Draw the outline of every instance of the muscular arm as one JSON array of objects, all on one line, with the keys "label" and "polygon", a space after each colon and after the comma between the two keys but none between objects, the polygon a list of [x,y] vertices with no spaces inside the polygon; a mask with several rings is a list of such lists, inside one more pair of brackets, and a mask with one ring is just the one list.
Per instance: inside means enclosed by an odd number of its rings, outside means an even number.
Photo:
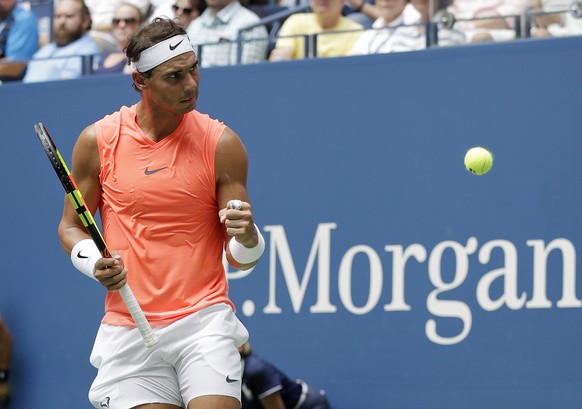
[{"label": "muscular arm", "polygon": [[[90,211],[94,214],[99,204],[101,188],[100,187],[99,176],[100,164],[94,124],[82,131],[77,141],[73,150],[72,161],[72,172],[78,188],[81,192]],[[58,232],[62,247],[65,252],[70,255],[72,249],[77,242],[83,239],[90,238],[69,199],[65,196],[63,214],[58,228]]]},{"label": "muscular arm", "polygon": [[26,62],[17,62],[7,59],[0,59],[0,77],[16,78],[20,78],[27,64]]},{"label": "muscular arm", "polygon": [[[72,170],[73,176],[89,210],[94,214],[100,202],[101,188],[99,177],[100,165],[95,129],[94,124],[82,131],[73,149]],[[90,238],[68,197],[65,197],[63,214],[58,229],[59,236],[63,250],[69,255],[77,242]],[[112,258],[102,258],[97,261],[94,268],[94,276],[100,283],[110,291],[119,290],[127,281],[126,277],[127,273],[118,252],[112,252]]]},{"label": "muscular arm", "polygon": [[[254,266],[258,261],[243,265],[235,261],[230,253],[228,243],[231,239],[235,239],[246,247],[255,247],[258,242],[258,235],[254,225],[254,219],[248,196],[247,188],[248,160],[245,148],[239,137],[231,129],[226,128],[218,144],[215,164],[217,184],[217,197],[221,220],[225,226],[225,247],[227,258],[230,264],[236,268],[245,270]],[[243,204],[242,210],[226,209],[230,200],[241,200]]]}]

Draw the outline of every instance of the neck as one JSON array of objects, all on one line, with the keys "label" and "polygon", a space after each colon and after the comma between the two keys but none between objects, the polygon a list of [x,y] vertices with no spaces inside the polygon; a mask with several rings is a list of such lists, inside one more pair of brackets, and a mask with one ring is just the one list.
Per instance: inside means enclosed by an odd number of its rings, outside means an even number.
[{"label": "neck", "polygon": [[177,129],[183,118],[184,114],[175,113],[162,108],[149,99],[142,97],[142,100],[138,103],[136,111],[136,121],[145,136],[154,142],[158,142],[164,139]]},{"label": "neck", "polygon": [[9,10],[5,12],[1,12],[0,10],[0,20],[3,20],[4,19],[11,13],[12,9]]},{"label": "neck", "polygon": [[223,9],[231,5],[234,2],[230,2],[221,6],[208,6],[208,7],[210,10],[212,15],[215,15]]},{"label": "neck", "polygon": [[324,29],[330,29],[334,27],[338,24],[339,21],[341,16],[334,13],[320,13],[322,14],[317,14],[317,17],[319,25]]}]

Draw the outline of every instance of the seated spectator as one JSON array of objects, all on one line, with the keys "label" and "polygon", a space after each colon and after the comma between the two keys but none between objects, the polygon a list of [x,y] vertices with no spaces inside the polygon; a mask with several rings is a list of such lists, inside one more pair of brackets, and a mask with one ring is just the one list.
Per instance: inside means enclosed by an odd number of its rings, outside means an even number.
[{"label": "seated spectator", "polygon": [[8,408],[8,402],[9,402],[11,393],[8,382],[10,372],[13,342],[12,336],[1,315],[0,316],[0,409]]},{"label": "seated spectator", "polygon": [[[207,8],[200,16],[192,21],[187,29],[188,35],[194,47],[201,46],[198,55],[202,67],[210,67],[232,65],[237,65],[238,48],[237,37],[240,29],[256,23],[260,20],[256,14],[242,6],[238,0],[207,0]],[[242,52],[241,64],[248,64],[257,63],[266,60],[268,42],[268,34],[266,28],[261,25],[243,33]]]},{"label": "seated spectator", "polygon": [[241,403],[241,409],[330,409],[326,395],[323,390],[310,387],[302,380],[292,380],[277,368],[253,352],[248,341],[239,348],[243,367]]},{"label": "seated spectator", "polygon": [[530,0],[455,0],[448,9],[457,19],[480,19],[473,21],[465,21],[457,22],[456,26],[466,34],[468,42],[503,41],[511,40],[515,38],[515,19],[508,16],[522,15],[526,11],[530,4]]},{"label": "seated spectator", "polygon": [[308,50],[307,57],[336,57],[348,55],[358,37],[360,36],[363,26],[342,16],[343,0],[310,0],[312,13],[299,13],[289,16],[279,30],[275,47],[270,55],[270,61],[276,61],[306,58],[305,37],[317,34],[316,54],[313,49]]},{"label": "seated spectator", "polygon": [[25,72],[27,60],[29,60],[38,49],[39,39],[37,21],[33,12],[25,9],[15,0],[5,0],[0,2],[0,81],[10,81],[21,80]]},{"label": "seated spectator", "polygon": [[183,27],[187,28],[191,22],[202,14],[206,7],[206,4],[204,0],[166,0],[157,7],[154,10],[150,17],[150,21],[157,17],[162,17],[172,19],[177,19]]},{"label": "seated spectator", "polygon": [[112,27],[112,20],[119,5],[123,2],[128,2],[139,8],[143,16],[149,15],[150,4],[150,0],[86,0],[85,2],[90,12],[93,23],[93,29],[99,31],[107,33],[111,31]]},{"label": "seated spectator", "polygon": [[23,82],[35,82],[79,78],[83,73],[83,56],[92,56],[100,54],[101,50],[95,41],[88,35],[91,25],[91,16],[83,0],[59,0],[55,7],[53,21],[54,41],[41,48],[33,55],[33,59],[29,61],[27,71]]},{"label": "seated spectator", "polygon": [[117,47],[117,42],[112,33],[113,27],[111,23],[117,8],[122,2],[128,2],[139,8],[143,16],[147,16],[150,10],[150,0],[84,0],[89,10],[92,20],[92,29],[90,34],[104,52],[109,52],[116,51]]},{"label": "seated spectator", "polygon": [[576,18],[571,12],[567,11],[572,3],[572,0],[532,0],[532,12],[551,13],[549,14],[538,16],[533,20],[533,25],[531,33],[532,37],[540,38],[541,37],[557,37],[577,35],[582,35],[582,18]]},{"label": "seated spectator", "polygon": [[372,29],[364,31],[354,45],[349,55],[360,55],[408,51],[418,49],[419,27],[413,25],[420,22],[420,13],[409,2],[409,0],[377,0],[375,5],[379,8],[381,15],[373,24]]},{"label": "seated spectator", "polygon": [[129,36],[138,29],[143,21],[143,16],[139,8],[129,3],[121,3],[118,7],[114,15],[112,22],[112,33],[116,40],[118,45],[118,50],[114,52],[108,53],[100,57],[98,62],[95,66],[94,73],[98,74],[105,73],[119,73],[121,72],[130,73],[131,70],[127,63],[127,59],[124,50]]}]

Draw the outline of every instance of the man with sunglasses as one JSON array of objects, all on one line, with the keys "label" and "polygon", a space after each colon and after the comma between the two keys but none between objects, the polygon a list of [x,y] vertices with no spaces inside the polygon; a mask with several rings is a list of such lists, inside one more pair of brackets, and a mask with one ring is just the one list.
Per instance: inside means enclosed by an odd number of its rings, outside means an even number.
[{"label": "man with sunglasses", "polygon": [[149,20],[151,21],[157,17],[165,17],[177,20],[183,27],[187,28],[191,22],[202,14],[206,7],[206,4],[204,0],[168,0],[157,6]]},{"label": "man with sunglasses", "polygon": [[[261,20],[255,13],[243,7],[238,0],[207,0],[207,8],[201,15],[190,24],[187,30],[192,45],[198,48],[198,55],[202,67],[223,66],[229,65],[258,63],[266,60],[268,44],[268,33],[263,24],[243,32],[240,44],[238,40],[239,30],[257,23]],[[239,47],[243,47],[240,51],[240,62],[239,59]]]}]

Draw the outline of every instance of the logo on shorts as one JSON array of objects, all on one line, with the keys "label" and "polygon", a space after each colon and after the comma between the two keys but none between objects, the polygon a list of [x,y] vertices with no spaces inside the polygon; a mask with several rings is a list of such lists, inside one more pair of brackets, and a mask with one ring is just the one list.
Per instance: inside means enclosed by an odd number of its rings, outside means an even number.
[{"label": "logo on shorts", "polygon": [[238,380],[236,379],[231,379],[229,375],[226,376],[226,381],[227,383],[231,383],[238,382]]},{"label": "logo on shorts", "polygon": [[110,401],[110,397],[106,397],[105,399],[100,402],[100,408],[104,408],[109,409],[110,407],[109,405]]}]

